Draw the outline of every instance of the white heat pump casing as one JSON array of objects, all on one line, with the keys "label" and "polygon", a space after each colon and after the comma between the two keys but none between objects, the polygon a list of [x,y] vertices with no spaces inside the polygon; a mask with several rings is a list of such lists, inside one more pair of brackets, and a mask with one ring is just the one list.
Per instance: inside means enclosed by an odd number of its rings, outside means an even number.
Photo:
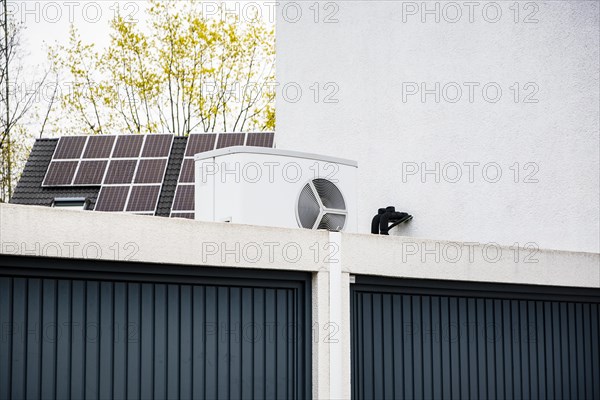
[{"label": "white heat pump casing", "polygon": [[[299,228],[298,200],[302,191],[309,182],[324,183],[331,190],[331,185],[323,180],[333,183],[341,192],[345,205],[345,222],[342,231],[349,232],[357,232],[357,163],[353,161],[305,153],[258,147],[236,146],[198,154],[195,157],[195,220],[292,228]],[[320,222],[322,216],[330,211],[324,205],[323,199],[319,199],[321,206]],[[318,198],[315,186],[311,185],[313,191]],[[340,214],[339,210],[332,210],[333,213]]]}]

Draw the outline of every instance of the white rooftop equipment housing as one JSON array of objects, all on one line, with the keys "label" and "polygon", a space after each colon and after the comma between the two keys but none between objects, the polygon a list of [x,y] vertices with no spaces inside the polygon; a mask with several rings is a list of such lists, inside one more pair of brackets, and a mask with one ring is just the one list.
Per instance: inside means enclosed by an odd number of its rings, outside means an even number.
[{"label": "white rooftop equipment housing", "polygon": [[195,220],[293,228],[320,229],[351,232],[357,232],[357,162],[348,160],[306,153],[258,147],[237,146],[196,154],[195,159]]}]

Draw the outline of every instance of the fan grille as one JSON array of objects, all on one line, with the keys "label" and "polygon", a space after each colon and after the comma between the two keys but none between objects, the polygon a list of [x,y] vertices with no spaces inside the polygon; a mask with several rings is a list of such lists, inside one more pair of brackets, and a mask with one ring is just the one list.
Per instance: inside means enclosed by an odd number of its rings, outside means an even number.
[{"label": "fan grille", "polygon": [[320,214],[320,207],[319,203],[315,197],[312,189],[308,183],[303,189],[298,200],[298,216],[301,227],[309,229],[313,228]]},{"label": "fan grille", "polygon": [[319,224],[318,229],[324,229],[337,231],[342,230],[345,224],[346,219],[346,215],[338,214],[332,214],[328,213],[324,215]]},{"label": "fan grille", "polygon": [[338,187],[332,182],[325,179],[315,179],[304,186],[298,198],[297,210],[298,222],[300,227],[308,229],[323,229],[339,231],[343,229],[345,225],[347,217],[346,203],[342,194]]},{"label": "fan grille", "polygon": [[314,179],[313,183],[321,200],[325,208],[344,210],[346,209],[345,201],[342,194],[335,184],[328,180],[324,179]]}]

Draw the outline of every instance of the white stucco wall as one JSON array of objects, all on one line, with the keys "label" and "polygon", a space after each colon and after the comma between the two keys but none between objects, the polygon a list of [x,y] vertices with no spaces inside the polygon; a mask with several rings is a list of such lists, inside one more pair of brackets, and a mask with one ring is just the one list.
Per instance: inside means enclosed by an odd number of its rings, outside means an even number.
[{"label": "white stucco wall", "polygon": [[[514,2],[450,2],[330,1],[314,6],[314,2],[283,2],[279,7],[277,26],[277,147],[354,159],[359,162],[359,228],[365,233],[378,207],[393,205],[414,215],[414,221],[396,232],[402,235],[484,243],[495,242],[505,245],[534,243],[539,248],[595,252],[600,251],[599,191],[599,3],[595,1],[554,1],[518,2],[519,16],[516,24]],[[440,83],[439,104],[434,95],[408,94],[414,83],[433,90]],[[439,162],[439,183],[433,173],[421,177],[421,169],[435,169]],[[436,14],[422,14],[423,7],[439,11],[439,23],[435,22]],[[462,99],[452,104],[457,84],[462,90]],[[502,96],[493,104],[495,85],[501,88]],[[483,97],[482,88],[489,83],[488,100]],[[453,184],[459,165],[463,177]],[[456,23],[451,22],[459,9],[463,15]],[[475,85],[473,99],[469,100],[469,85]],[[515,102],[515,81],[519,87],[519,101]],[[328,99],[338,103],[326,103],[324,96],[338,91]],[[501,169],[502,177],[494,184],[497,169]],[[502,13],[497,23],[495,13],[498,8]],[[420,170],[415,175],[407,175],[416,167]],[[320,97],[315,100],[316,81]],[[302,91],[301,98],[295,93],[298,86]],[[490,163],[486,175],[482,166]]]}]

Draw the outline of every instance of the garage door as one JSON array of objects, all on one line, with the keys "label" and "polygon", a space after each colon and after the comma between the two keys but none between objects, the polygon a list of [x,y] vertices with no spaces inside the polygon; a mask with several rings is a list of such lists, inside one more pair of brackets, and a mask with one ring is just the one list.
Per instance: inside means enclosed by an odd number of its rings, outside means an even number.
[{"label": "garage door", "polygon": [[0,398],[78,398],[144,398],[310,398],[310,277],[305,274],[194,268],[190,267],[134,265],[85,261],[64,261],[6,257],[0,259]]},{"label": "garage door", "polygon": [[574,399],[600,399],[600,306],[600,292],[596,290],[525,286],[381,279],[358,276],[351,290],[352,346],[352,392],[355,399],[383,398],[484,399],[526,399],[549,398]]}]

